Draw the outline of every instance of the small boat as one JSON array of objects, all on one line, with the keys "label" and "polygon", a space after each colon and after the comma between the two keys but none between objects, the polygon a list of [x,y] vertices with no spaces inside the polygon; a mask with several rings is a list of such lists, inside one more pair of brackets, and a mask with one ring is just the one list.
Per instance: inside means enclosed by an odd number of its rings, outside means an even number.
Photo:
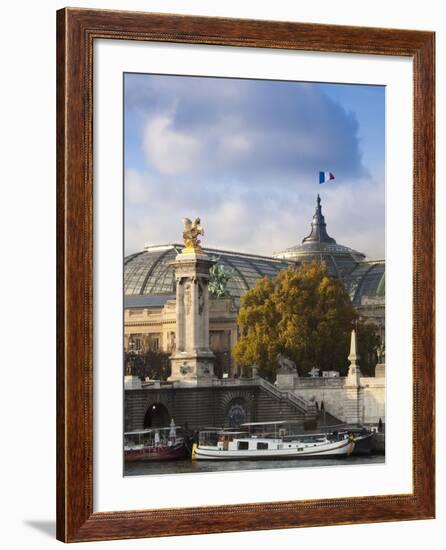
[{"label": "small boat", "polygon": [[148,429],[124,433],[124,458],[126,462],[141,461],[159,461],[180,459],[185,458],[187,454],[187,450],[184,437],[177,433],[182,430],[175,425],[172,418],[171,426],[167,427]]},{"label": "small boat", "polygon": [[[287,434],[285,428],[277,429],[277,427],[287,422],[269,422],[267,423],[249,423],[241,425],[242,431],[233,430],[205,431],[199,431],[198,444],[194,443],[192,450],[192,459],[202,460],[274,459],[294,458],[347,457],[353,452],[354,444],[353,437],[330,439],[327,434]],[[269,427],[260,433],[255,434],[251,433],[251,427]],[[270,430],[274,426],[274,433]]]}]

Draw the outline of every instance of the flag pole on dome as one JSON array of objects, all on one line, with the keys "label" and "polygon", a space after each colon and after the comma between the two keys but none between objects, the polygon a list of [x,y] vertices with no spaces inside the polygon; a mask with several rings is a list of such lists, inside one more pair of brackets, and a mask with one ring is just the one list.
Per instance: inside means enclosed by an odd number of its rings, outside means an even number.
[{"label": "flag pole on dome", "polygon": [[335,176],[330,172],[326,172],[320,171],[319,174],[319,184],[322,184],[335,179]]}]

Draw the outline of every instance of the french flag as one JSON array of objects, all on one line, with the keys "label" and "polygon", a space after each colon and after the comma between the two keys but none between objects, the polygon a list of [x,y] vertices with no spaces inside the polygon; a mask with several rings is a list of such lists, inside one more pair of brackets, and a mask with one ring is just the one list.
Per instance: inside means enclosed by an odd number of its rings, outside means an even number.
[{"label": "french flag", "polygon": [[322,184],[328,181],[336,179],[332,172],[321,172],[323,171],[319,172],[319,184]]}]

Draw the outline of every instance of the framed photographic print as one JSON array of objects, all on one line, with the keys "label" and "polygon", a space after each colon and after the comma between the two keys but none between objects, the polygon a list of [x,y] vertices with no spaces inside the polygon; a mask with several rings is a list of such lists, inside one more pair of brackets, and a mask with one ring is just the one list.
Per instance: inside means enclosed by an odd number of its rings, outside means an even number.
[{"label": "framed photographic print", "polygon": [[57,13],[58,48],[57,133],[58,155],[58,406],[57,537],[65,542],[430,518],[434,517],[434,34],[429,32],[76,9],[66,8]]}]

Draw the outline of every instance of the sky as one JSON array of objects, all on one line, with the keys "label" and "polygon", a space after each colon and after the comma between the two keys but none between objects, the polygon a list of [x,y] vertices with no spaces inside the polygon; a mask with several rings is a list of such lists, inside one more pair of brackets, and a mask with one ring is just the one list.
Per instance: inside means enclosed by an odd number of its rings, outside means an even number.
[{"label": "sky", "polygon": [[[268,255],[299,243],[309,232],[318,192],[321,197],[328,232],[337,242],[363,252],[370,258],[384,258],[385,218],[385,87],[376,86],[139,74],[127,73],[124,77],[124,154],[125,254],[142,250],[146,245],[182,242],[182,218],[200,217],[205,233],[201,243],[205,246]],[[319,185],[319,171],[331,171],[336,179]]]}]

